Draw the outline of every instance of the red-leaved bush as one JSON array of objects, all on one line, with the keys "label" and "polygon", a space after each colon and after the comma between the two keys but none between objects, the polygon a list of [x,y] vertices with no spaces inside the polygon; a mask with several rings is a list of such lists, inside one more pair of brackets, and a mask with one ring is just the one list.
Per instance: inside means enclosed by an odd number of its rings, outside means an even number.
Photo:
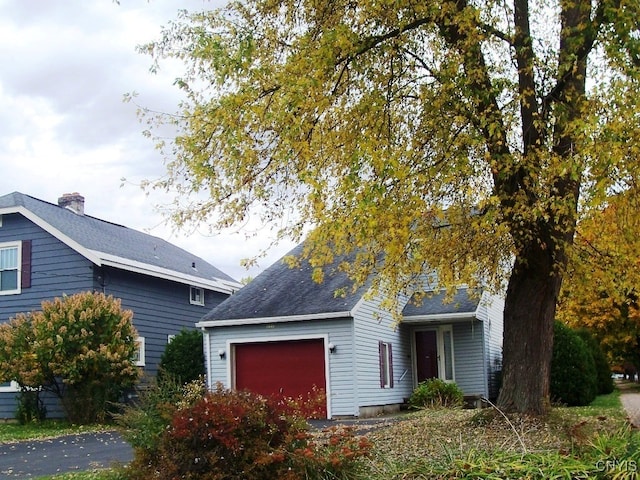
[{"label": "red-leaved bush", "polygon": [[302,415],[293,408],[294,402],[277,401],[246,392],[232,391],[218,388],[190,407],[177,410],[170,424],[163,433],[154,456],[136,454],[130,470],[133,478],[167,480],[267,480],[276,479],[293,480],[330,478],[334,479],[347,478],[359,465],[359,459],[367,455],[371,447],[366,439],[358,437],[350,429],[332,430],[314,436],[308,430],[308,424]]}]

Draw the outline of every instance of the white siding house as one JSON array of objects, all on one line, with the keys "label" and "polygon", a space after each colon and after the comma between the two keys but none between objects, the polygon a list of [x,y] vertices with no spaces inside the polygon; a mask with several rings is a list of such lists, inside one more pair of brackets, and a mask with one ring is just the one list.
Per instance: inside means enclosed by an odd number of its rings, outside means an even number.
[{"label": "white siding house", "polygon": [[[420,381],[435,377],[457,383],[467,396],[495,398],[495,370],[500,367],[502,335],[502,299],[486,294],[472,296],[466,287],[459,289],[451,301],[445,302],[444,294],[429,292],[421,303],[405,300],[401,302],[403,322],[396,326],[390,313],[380,308],[380,299],[366,295],[366,287],[344,297],[335,295],[336,290],[350,291],[350,283],[345,274],[327,268],[323,284],[315,284],[310,277],[312,269],[305,261],[300,268],[290,269],[284,262],[277,262],[236,293],[209,312],[197,325],[204,330],[208,381],[211,388],[219,383],[228,388],[246,388],[259,393],[299,397],[316,388],[326,392],[326,418],[367,416],[400,408]],[[298,246],[288,255],[299,255],[303,246]]]}]

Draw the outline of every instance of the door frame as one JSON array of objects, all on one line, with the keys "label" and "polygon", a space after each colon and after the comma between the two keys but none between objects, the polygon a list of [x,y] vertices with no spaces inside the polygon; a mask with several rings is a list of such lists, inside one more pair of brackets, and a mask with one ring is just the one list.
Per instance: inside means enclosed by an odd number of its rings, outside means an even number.
[{"label": "door frame", "polygon": [[[413,373],[412,377],[414,387],[418,385],[417,370],[416,333],[427,331],[435,332],[436,336],[438,376],[436,377],[448,383],[455,383],[455,361],[454,346],[453,327],[450,323],[445,325],[429,326],[427,325],[419,327],[413,328],[411,332],[411,347],[412,369]],[[451,378],[446,378],[446,373],[448,364],[445,353],[445,333],[449,334],[451,342],[451,350],[449,359],[451,370]]]},{"label": "door frame", "polygon": [[231,389],[235,389],[236,381],[236,352],[235,345],[240,344],[254,343],[281,342],[301,340],[323,340],[324,354],[325,383],[324,387],[326,398],[326,407],[327,419],[332,419],[331,408],[331,400],[329,357],[329,334],[313,334],[311,335],[296,335],[284,336],[262,337],[253,337],[230,339],[226,341],[226,352],[229,352],[226,356],[227,368],[227,384]]}]

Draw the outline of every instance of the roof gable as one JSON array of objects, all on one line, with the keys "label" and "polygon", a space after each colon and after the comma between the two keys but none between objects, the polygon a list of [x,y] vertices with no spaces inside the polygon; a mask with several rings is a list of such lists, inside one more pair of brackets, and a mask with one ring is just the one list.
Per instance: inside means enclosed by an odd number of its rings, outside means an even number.
[{"label": "roof gable", "polygon": [[[345,273],[337,270],[339,260],[324,268],[325,272],[324,280],[320,285],[312,280],[313,267],[306,261],[302,261],[300,268],[291,268],[283,261],[284,257],[261,273],[248,284],[209,312],[201,321],[240,320],[291,317],[310,318],[342,314],[349,315],[363,295],[366,287],[359,288],[355,293],[351,293],[352,282]],[[287,254],[298,257],[302,254],[303,244],[299,244]],[[343,289],[347,292],[345,296],[336,296],[335,292]]]},{"label": "roof gable", "polygon": [[105,265],[211,289],[226,293],[231,293],[240,286],[234,279],[201,258],[157,237],[87,215],[79,215],[68,209],[18,192],[0,196],[0,214],[16,213],[21,214],[97,265]]}]

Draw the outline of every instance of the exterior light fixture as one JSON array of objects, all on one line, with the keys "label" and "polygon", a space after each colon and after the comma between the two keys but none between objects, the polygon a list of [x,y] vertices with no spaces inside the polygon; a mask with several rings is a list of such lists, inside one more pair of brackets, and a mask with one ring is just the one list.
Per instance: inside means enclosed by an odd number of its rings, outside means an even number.
[{"label": "exterior light fixture", "polygon": [[328,346],[329,352],[333,354],[336,350],[336,346],[332,343],[329,343]]},{"label": "exterior light fixture", "polygon": [[220,358],[220,359],[224,359],[226,356],[226,351],[224,349],[220,349],[218,350],[218,354]]}]

